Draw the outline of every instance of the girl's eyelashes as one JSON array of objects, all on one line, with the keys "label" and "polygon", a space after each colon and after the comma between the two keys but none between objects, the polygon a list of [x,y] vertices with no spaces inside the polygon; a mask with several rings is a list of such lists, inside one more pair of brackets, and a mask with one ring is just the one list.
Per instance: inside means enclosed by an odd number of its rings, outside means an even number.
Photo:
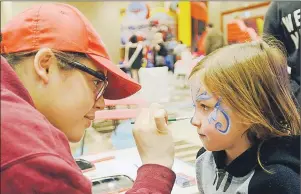
[{"label": "girl's eyelashes", "polygon": [[196,108],[197,106],[201,108],[202,111],[207,111],[211,108],[205,105],[206,104],[198,103],[200,104],[195,105],[197,104],[193,104],[193,107]]},{"label": "girl's eyelashes", "polygon": [[207,106],[203,104],[200,104],[201,107],[203,111],[208,111],[210,107]]}]

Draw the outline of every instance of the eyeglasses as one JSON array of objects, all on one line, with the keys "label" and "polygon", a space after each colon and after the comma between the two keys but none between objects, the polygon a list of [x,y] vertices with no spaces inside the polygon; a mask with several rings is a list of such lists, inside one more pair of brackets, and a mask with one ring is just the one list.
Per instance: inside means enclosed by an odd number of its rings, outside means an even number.
[{"label": "eyeglasses", "polygon": [[105,90],[108,85],[108,79],[105,75],[90,68],[78,62],[74,61],[70,61],[62,57],[58,57],[60,56],[57,57],[64,61],[68,63],[67,64],[73,67],[89,74],[99,79],[99,80],[100,81],[95,84],[96,88],[96,92],[95,93],[96,97],[96,101],[104,94]]}]

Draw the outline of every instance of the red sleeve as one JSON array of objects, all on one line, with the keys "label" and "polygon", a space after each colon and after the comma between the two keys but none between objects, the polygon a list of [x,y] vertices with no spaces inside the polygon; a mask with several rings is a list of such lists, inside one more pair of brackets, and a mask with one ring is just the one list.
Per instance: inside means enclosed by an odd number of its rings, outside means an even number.
[{"label": "red sleeve", "polygon": [[136,180],[131,190],[127,191],[126,194],[170,194],[174,184],[175,180],[175,173],[171,170],[163,166],[158,165],[154,164],[147,164],[142,166],[138,169],[137,176]]},{"label": "red sleeve", "polygon": [[74,194],[91,193],[91,182],[82,174],[80,170],[74,168],[74,167],[63,160],[55,156],[49,155],[41,156],[21,161],[5,169],[1,169],[1,193],[9,194],[26,193],[55,193]]}]

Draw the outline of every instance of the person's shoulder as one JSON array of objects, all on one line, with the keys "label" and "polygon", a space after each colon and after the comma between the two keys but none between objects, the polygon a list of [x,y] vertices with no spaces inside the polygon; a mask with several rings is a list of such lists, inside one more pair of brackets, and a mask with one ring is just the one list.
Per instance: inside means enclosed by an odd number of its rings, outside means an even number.
[{"label": "person's shoulder", "polygon": [[58,134],[55,135],[63,134],[59,130],[52,125],[50,123],[44,115],[38,111],[35,107],[24,100],[10,91],[1,89],[1,106],[5,111],[1,115],[1,119],[7,121],[2,123],[1,124],[1,128],[6,130],[0,132],[6,134],[17,135],[14,132],[22,134],[30,134],[32,135],[38,132],[53,134],[55,130]]},{"label": "person's shoulder", "polygon": [[280,10],[285,13],[287,12],[288,13],[292,11],[300,9],[301,3],[300,1],[287,1],[277,2],[277,1],[270,4],[276,7]]},{"label": "person's shoulder", "polygon": [[298,172],[294,171],[293,169],[288,166],[283,165],[279,164],[272,164],[274,165],[264,166],[266,170],[265,170],[260,167],[257,168],[250,182],[249,189],[249,193],[252,194],[252,193],[261,194],[271,193],[276,194],[284,194],[282,193],[291,194],[296,193],[300,191],[300,171]]},{"label": "person's shoulder", "polygon": [[301,2],[299,1],[284,1],[280,2],[274,1],[275,2],[271,2],[269,8],[267,12],[267,16],[271,16],[270,20],[274,20],[272,13],[277,13],[277,16],[283,17],[281,16],[287,16],[287,14],[290,14],[297,10],[300,10]]},{"label": "person's shoulder", "polygon": [[207,151],[203,146],[197,153],[196,155],[196,159],[195,164],[196,164],[196,168],[198,168],[204,165],[211,164],[213,162],[214,164],[214,157],[212,152],[211,151]]},{"label": "person's shoulder", "polygon": [[1,88],[1,107],[6,110],[1,114],[1,118],[7,118],[4,120],[11,119],[17,119],[15,120],[30,118],[33,114],[36,115],[42,116],[31,104],[19,96],[8,89],[4,88]]},{"label": "person's shoulder", "polygon": [[72,155],[69,151],[70,149],[67,138],[60,130],[56,128],[39,112],[31,105],[16,95],[10,93],[10,91],[1,89],[1,108],[5,110],[1,114],[1,120],[6,121],[1,123],[1,168],[6,164],[14,163],[17,159],[21,159],[29,155],[40,153],[57,153],[63,156]]},{"label": "person's shoulder", "polygon": [[213,36],[215,33],[213,29],[208,31],[207,32],[205,38],[207,38]]}]

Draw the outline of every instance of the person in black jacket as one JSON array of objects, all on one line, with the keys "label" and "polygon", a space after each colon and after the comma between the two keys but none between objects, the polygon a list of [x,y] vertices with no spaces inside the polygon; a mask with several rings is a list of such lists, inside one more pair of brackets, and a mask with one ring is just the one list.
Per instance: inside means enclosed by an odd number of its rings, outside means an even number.
[{"label": "person in black jacket", "polygon": [[264,33],[273,36],[279,40],[283,43],[287,51],[288,57],[288,65],[291,69],[291,81],[292,89],[298,101],[300,106],[301,102],[300,75],[300,34],[301,36],[300,29],[300,20],[301,12],[300,14],[301,1],[290,2],[292,1],[287,2],[283,1],[281,2],[272,2],[267,12],[265,17],[264,28]]}]

